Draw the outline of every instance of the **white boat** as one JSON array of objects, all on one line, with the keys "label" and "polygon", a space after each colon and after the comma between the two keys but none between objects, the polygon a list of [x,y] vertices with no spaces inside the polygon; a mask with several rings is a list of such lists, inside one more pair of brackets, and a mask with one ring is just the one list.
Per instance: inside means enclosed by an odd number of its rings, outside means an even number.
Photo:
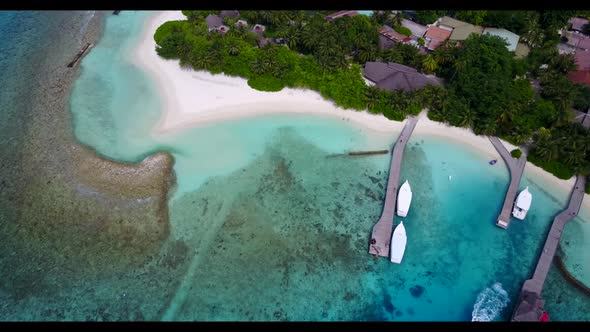
[{"label": "white boat", "polygon": [[397,215],[401,217],[406,217],[409,210],[410,205],[412,197],[412,190],[407,179],[400,188],[398,193],[397,204]]},{"label": "white boat", "polygon": [[405,251],[407,239],[406,234],[405,228],[402,221],[396,227],[392,235],[390,246],[390,259],[392,263],[400,264],[402,260]]},{"label": "white boat", "polygon": [[516,219],[524,220],[531,205],[532,199],[532,194],[528,190],[528,185],[524,190],[520,192],[516,199],[512,214]]}]

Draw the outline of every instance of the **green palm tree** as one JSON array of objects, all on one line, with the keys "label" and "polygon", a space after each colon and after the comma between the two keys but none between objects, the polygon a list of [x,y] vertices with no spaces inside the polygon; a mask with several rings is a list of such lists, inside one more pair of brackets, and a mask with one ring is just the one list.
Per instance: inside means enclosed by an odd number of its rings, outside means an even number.
[{"label": "green palm tree", "polygon": [[267,43],[263,48],[264,51],[268,54],[274,57],[274,55],[276,55],[278,51],[278,47],[271,43]]},{"label": "green palm tree", "polygon": [[264,74],[265,72],[265,68],[264,61],[263,57],[258,56],[251,64],[251,68],[252,72],[258,75]]},{"label": "green palm tree", "polygon": [[306,25],[303,29],[301,36],[301,41],[303,46],[307,49],[311,51],[317,45],[318,35],[318,31],[311,25]]},{"label": "green palm tree", "polygon": [[559,72],[563,74],[566,74],[572,71],[575,71],[577,67],[574,56],[570,54],[567,54],[563,55],[558,55],[554,57],[550,60],[550,65],[554,68]]},{"label": "green palm tree", "polygon": [[524,32],[521,38],[525,42],[531,47],[535,47],[540,46],[544,39],[544,35],[539,25],[539,13],[535,11],[528,11],[525,17],[524,24]]},{"label": "green palm tree", "polygon": [[403,62],[403,58],[401,54],[397,49],[398,48],[391,48],[384,52],[383,56],[384,60],[392,62],[397,62],[395,63]]},{"label": "green palm tree", "polygon": [[512,107],[504,107],[502,110],[498,119],[501,124],[506,124],[512,121],[514,117],[515,113],[515,109]]},{"label": "green palm tree", "polygon": [[472,109],[468,108],[464,108],[460,114],[458,115],[460,116],[459,125],[462,127],[471,127],[475,119],[475,113]]},{"label": "green palm tree", "polygon": [[359,50],[358,54],[358,58],[361,63],[365,63],[370,61],[374,61],[377,55],[377,51],[375,48],[371,47],[364,47]]},{"label": "green palm tree", "polygon": [[559,145],[554,142],[548,141],[541,144],[537,143],[537,144],[534,149],[534,152],[538,155],[544,160],[547,161],[556,160],[559,156],[559,150],[558,146]]},{"label": "green palm tree", "polygon": [[202,69],[209,70],[213,65],[215,61],[214,56],[212,53],[207,53],[206,55],[198,57],[192,62],[194,67],[197,69]]},{"label": "green palm tree", "polygon": [[433,56],[429,54],[430,55],[425,56],[422,61],[422,66],[427,72],[432,73],[438,68],[438,64],[436,60]]},{"label": "green palm tree", "polygon": [[258,19],[264,21],[264,23],[272,23],[273,18],[273,14],[271,11],[267,10],[265,11],[258,11]]},{"label": "green palm tree", "polygon": [[497,128],[495,123],[491,121],[484,121],[479,125],[475,127],[479,133],[480,134],[489,136],[497,134],[496,133]]},{"label": "green palm tree", "polygon": [[365,92],[365,99],[367,104],[367,108],[370,110],[375,107],[375,106],[379,101],[381,94],[380,89],[375,86],[369,86]]},{"label": "green palm tree", "polygon": [[398,14],[393,15],[392,20],[392,22],[393,28],[397,28],[401,26],[403,18],[401,12],[396,13]]},{"label": "green palm tree", "polygon": [[338,46],[334,41],[334,39],[326,38],[321,40],[320,40],[318,44],[317,45],[317,54],[322,57],[329,57],[337,53],[337,50]]},{"label": "green palm tree", "polygon": [[236,56],[239,55],[241,49],[239,44],[235,41],[232,41],[227,47],[228,54],[232,56]]}]

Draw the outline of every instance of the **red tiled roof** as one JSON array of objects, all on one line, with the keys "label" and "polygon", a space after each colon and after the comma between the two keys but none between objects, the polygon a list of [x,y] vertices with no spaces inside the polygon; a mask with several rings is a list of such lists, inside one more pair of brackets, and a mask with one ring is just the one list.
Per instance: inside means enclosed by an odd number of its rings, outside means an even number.
[{"label": "red tiled roof", "polygon": [[431,41],[428,43],[427,47],[432,50],[436,49],[442,42],[446,40],[451,36],[452,32],[452,31],[435,26],[430,26],[427,31],[425,35],[425,39],[429,39],[430,37]]},{"label": "red tiled roof", "polygon": [[567,76],[572,82],[584,84],[588,86],[590,86],[590,70],[582,70],[584,71],[579,70],[579,71],[569,73]]},{"label": "red tiled roof", "polygon": [[583,51],[579,50],[575,52],[574,57],[579,71],[580,70],[590,70],[590,51]]},{"label": "red tiled roof", "polygon": [[396,42],[400,42],[407,37],[397,32],[393,29],[387,26],[383,26],[379,31],[379,33],[388,38]]},{"label": "red tiled roof", "polygon": [[427,37],[445,40],[449,38],[452,33],[452,31],[435,26],[430,26],[426,32],[425,37]]}]

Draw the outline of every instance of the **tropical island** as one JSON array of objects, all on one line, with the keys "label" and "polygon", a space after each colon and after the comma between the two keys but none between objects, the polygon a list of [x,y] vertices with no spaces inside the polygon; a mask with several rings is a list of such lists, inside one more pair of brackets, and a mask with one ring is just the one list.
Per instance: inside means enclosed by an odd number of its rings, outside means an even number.
[{"label": "tropical island", "polygon": [[[453,11],[117,11],[0,11],[3,74],[0,94],[7,102],[0,111],[0,170],[0,272],[0,319],[7,321],[268,321],[589,321],[590,201],[584,193],[586,155],[589,39],[587,12]],[[408,244],[405,252],[381,247],[403,228]],[[573,177],[564,181],[529,162],[535,163]]]},{"label": "tropical island", "polygon": [[340,107],[382,114],[392,120],[401,121],[408,115],[416,115],[426,108],[430,119],[459,127],[471,128],[475,134],[497,136],[513,144],[530,146],[528,160],[562,179],[569,179],[575,174],[589,175],[590,171],[590,155],[586,148],[590,135],[582,120],[590,105],[590,86],[566,78],[567,73],[587,72],[587,63],[578,54],[585,56],[586,52],[562,51],[563,46],[580,42],[575,39],[588,32],[586,24],[575,28],[583,30],[572,34],[571,17],[589,15],[585,12],[563,11],[379,11],[370,16],[360,15],[354,11],[344,11],[332,14],[317,11],[183,11],[188,20],[167,22],[160,26],[154,36],[159,56],[168,59],[180,59],[180,66],[246,78],[250,87],[263,91],[281,91],[284,87],[313,89]]}]

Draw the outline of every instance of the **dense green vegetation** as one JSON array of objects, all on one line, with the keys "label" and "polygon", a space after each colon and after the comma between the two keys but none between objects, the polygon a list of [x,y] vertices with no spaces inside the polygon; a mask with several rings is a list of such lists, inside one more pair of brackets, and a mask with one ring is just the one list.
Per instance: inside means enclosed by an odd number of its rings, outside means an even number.
[{"label": "dense green vegetation", "polygon": [[511,155],[512,157],[517,159],[521,157],[522,156],[522,152],[519,148],[515,149],[511,151]]},{"label": "dense green vegetation", "polygon": [[[501,38],[487,35],[472,35],[460,45],[445,43],[433,53],[421,54],[413,45],[397,44],[386,50],[380,50],[378,30],[384,23],[407,35],[412,33],[400,25],[406,14],[378,11],[371,17],[360,15],[325,22],[325,12],[309,11],[241,11],[239,16],[250,24],[259,23],[267,26],[263,37],[285,38],[286,45],[264,44],[265,39],[247,29],[234,26],[236,19],[226,17],[223,22],[231,29],[224,35],[208,31],[204,18],[213,11],[184,11],[188,21],[167,22],[160,27],[154,36],[158,54],[165,58],[179,59],[181,66],[246,78],[250,87],[265,91],[279,91],[285,87],[314,89],[341,107],[380,113],[393,120],[403,120],[407,114],[416,114],[426,107],[430,109],[429,118],[456,126],[472,128],[476,134],[496,135],[516,145],[531,144],[528,160],[562,178],[568,178],[577,173],[590,174],[590,156],[586,151],[588,132],[579,125],[571,126],[572,107],[584,111],[590,107],[590,87],[569,82],[565,75],[577,68],[571,55],[559,55],[555,46],[561,41],[557,32],[576,13],[572,11],[416,11],[415,20],[428,25],[444,14],[475,24],[504,28],[521,35],[531,49],[529,56],[521,60],[516,60]],[[368,61],[389,61],[407,65],[425,73],[433,73],[446,79],[446,89],[429,86],[419,91],[409,92],[400,91],[390,92],[367,86],[362,79],[361,68]],[[533,81],[540,89],[533,89]]]},{"label": "dense green vegetation", "polygon": [[410,36],[412,33],[410,29],[402,26],[395,28],[395,31],[401,34],[406,36]]},{"label": "dense green vegetation", "polygon": [[535,94],[528,80],[516,77],[523,74],[521,63],[508,51],[503,40],[499,37],[486,35],[479,36],[471,35],[460,48],[440,48],[435,53],[435,57],[447,59],[448,64],[440,69],[439,73],[448,79],[448,96],[445,100],[442,108],[433,110],[429,116],[434,120],[447,122],[455,126],[472,127],[476,134],[493,135],[500,136],[516,144],[522,144],[540,127],[550,125],[556,115],[556,111],[552,105]]},{"label": "dense green vegetation", "polygon": [[[436,102],[435,98],[443,98],[438,88],[427,87],[421,91],[407,92],[390,92],[368,87],[361,76],[361,65],[378,57],[378,37],[377,28],[368,17],[361,15],[339,19],[328,24],[320,14],[309,16],[301,12],[296,12],[290,17],[288,12],[242,12],[241,17],[249,22],[262,22],[267,24],[266,29],[278,37],[287,37],[288,45],[282,46],[271,43],[259,48],[260,37],[246,28],[234,27],[235,20],[226,19],[226,23],[231,29],[224,35],[214,32],[208,33],[204,19],[209,12],[187,11],[188,20],[167,22],[160,26],[154,35],[158,54],[164,58],[179,59],[182,66],[246,78],[250,87],[264,91],[279,91],[285,87],[313,89],[320,92],[322,96],[345,108],[361,110],[366,109],[373,113],[382,113],[388,118],[401,121],[409,114],[417,114],[424,108]],[[408,45],[400,45],[389,51],[387,57],[404,63],[421,65],[422,58],[415,47]],[[305,26],[301,21],[305,17]]]},{"label": "dense green vegetation", "polygon": [[420,11],[416,11],[415,18],[416,22],[417,22],[424,25],[431,24],[435,22],[441,17],[445,16],[449,14],[448,11],[442,10],[418,10]]}]

